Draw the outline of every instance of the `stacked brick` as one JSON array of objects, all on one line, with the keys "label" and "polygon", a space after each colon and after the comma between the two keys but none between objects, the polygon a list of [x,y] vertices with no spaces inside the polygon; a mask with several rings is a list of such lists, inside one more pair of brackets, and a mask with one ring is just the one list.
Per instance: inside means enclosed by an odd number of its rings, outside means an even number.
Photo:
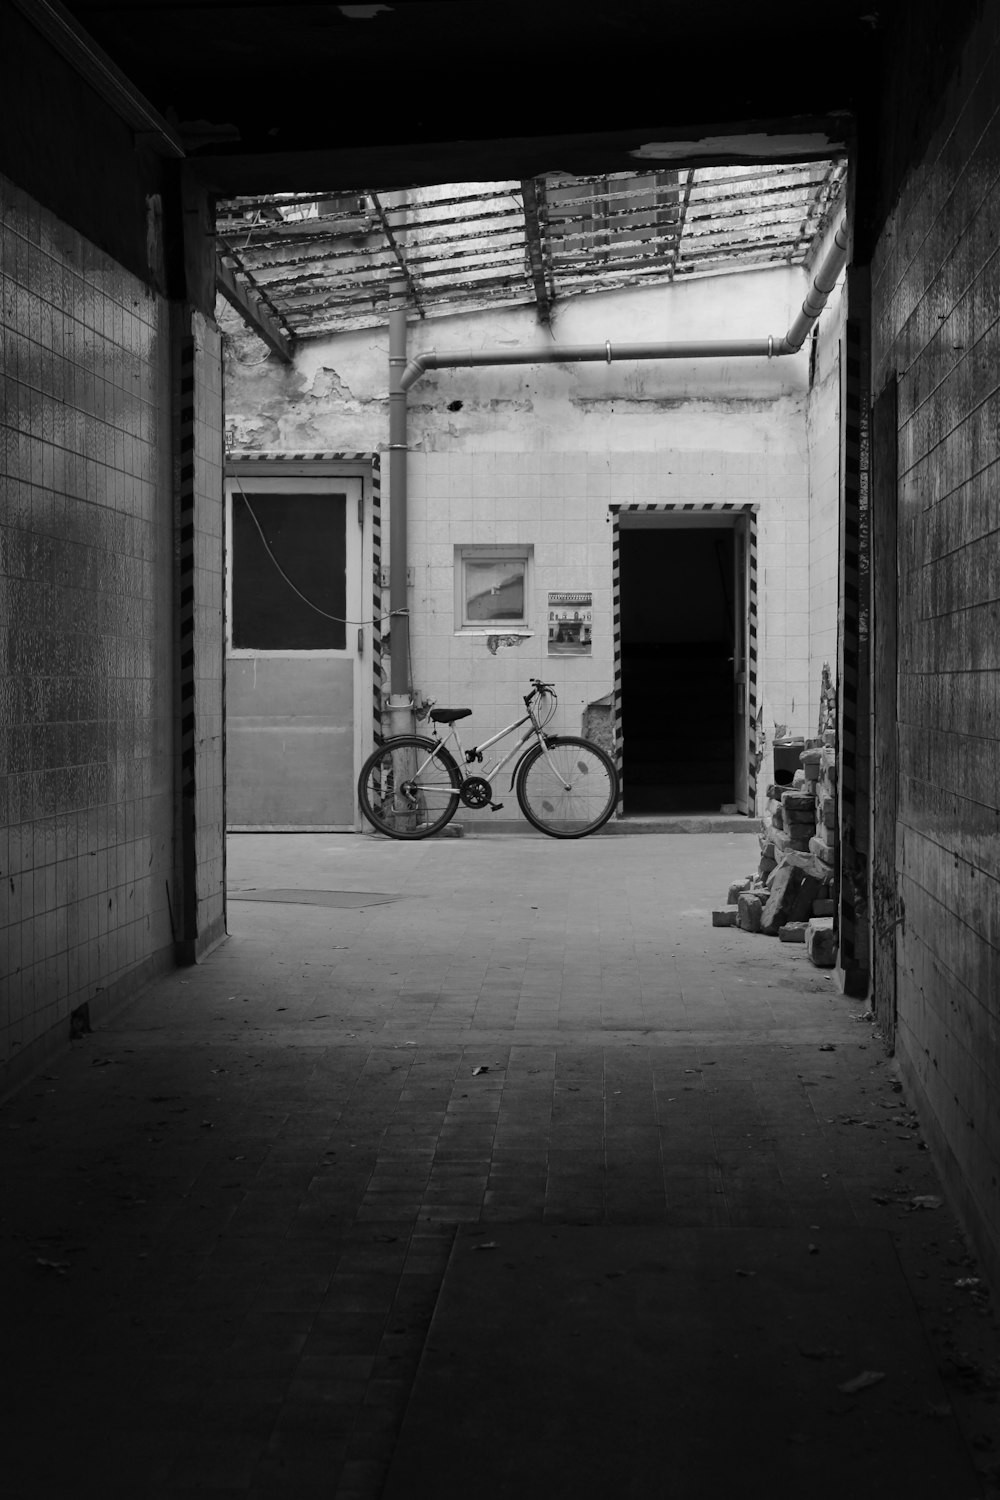
[{"label": "stacked brick", "polygon": [[816,754],[816,776],[813,784],[816,798],[816,833],[810,844],[810,849],[829,869],[832,876],[836,861],[837,829],[837,754],[835,744],[835,730],[825,730],[823,737],[823,744],[814,751],[805,752],[810,755]]},{"label": "stacked brick", "polygon": [[801,754],[802,769],[796,772],[791,786],[771,785],[760,835],[761,855],[757,871],[730,886],[726,906],[712,912],[713,926],[736,926],[745,931],[778,936],[781,941],[803,943],[811,961],[819,967],[833,967],[837,954],[832,893],[836,858],[837,818],[837,763],[834,731],[827,728],[819,739],[807,742]]}]

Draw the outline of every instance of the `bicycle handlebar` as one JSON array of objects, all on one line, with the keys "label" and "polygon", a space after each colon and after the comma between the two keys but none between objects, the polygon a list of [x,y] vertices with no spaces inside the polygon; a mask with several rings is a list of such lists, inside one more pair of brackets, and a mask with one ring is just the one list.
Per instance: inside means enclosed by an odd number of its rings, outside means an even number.
[{"label": "bicycle handlebar", "polygon": [[[530,703],[531,699],[547,692],[555,696],[555,684],[545,682],[532,676],[529,680],[532,686],[532,691],[523,699],[526,704]],[[426,699],[419,706],[424,713],[436,706],[437,700]]]},{"label": "bicycle handlebar", "polygon": [[[543,728],[550,722],[556,713],[558,701],[554,685],[533,677],[529,679],[532,685],[530,692],[524,696],[524,703],[537,729]],[[546,700],[537,711],[532,711],[532,702],[537,698]]]}]

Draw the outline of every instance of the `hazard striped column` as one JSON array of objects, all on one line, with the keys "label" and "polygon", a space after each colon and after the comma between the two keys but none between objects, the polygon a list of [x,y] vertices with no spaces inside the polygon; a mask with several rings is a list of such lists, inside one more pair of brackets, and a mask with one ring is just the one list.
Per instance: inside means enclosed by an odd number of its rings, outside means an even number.
[{"label": "hazard striped column", "polygon": [[380,745],[382,741],[383,663],[381,620],[382,610],[381,565],[382,548],[381,513],[381,479],[379,454],[371,455],[372,469],[372,647],[373,729],[374,744]]},{"label": "hazard striped column", "polygon": [[624,791],[622,717],[622,651],[621,628],[621,587],[619,506],[613,504],[610,508],[612,524],[612,595],[613,617],[613,725],[614,757],[619,779],[619,793],[616,815],[620,817],[623,811]]},{"label": "hazard striped column", "polygon": [[748,760],[747,767],[747,807],[751,818],[756,812],[757,756],[758,628],[757,597],[757,533],[756,506],[749,508],[748,535],[747,625],[747,672],[748,676],[747,707]]}]

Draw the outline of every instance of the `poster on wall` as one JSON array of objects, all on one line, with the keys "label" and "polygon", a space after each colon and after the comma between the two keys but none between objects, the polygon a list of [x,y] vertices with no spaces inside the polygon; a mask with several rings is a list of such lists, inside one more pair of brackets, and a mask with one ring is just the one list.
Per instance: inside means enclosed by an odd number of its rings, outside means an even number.
[{"label": "poster on wall", "polygon": [[548,655],[590,656],[592,647],[592,594],[588,592],[550,592],[548,596]]}]

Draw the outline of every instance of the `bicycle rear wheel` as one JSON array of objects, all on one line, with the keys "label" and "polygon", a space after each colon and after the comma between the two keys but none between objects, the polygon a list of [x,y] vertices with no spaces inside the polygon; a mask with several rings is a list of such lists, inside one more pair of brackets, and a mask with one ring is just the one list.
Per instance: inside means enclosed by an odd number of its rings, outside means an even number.
[{"label": "bicycle rear wheel", "polygon": [[618,799],[619,780],[613,761],[598,745],[581,738],[566,736],[549,737],[547,751],[537,746],[528,752],[521,764],[516,783],[516,796],[524,816],[541,831],[555,838],[580,838],[600,828],[613,815]]},{"label": "bicycle rear wheel", "polygon": [[418,736],[400,736],[387,740],[368,757],[360,773],[358,786],[359,800],[363,814],[378,831],[396,839],[421,839],[434,834],[450,820],[458,807],[461,776],[453,757],[435,739]]}]

